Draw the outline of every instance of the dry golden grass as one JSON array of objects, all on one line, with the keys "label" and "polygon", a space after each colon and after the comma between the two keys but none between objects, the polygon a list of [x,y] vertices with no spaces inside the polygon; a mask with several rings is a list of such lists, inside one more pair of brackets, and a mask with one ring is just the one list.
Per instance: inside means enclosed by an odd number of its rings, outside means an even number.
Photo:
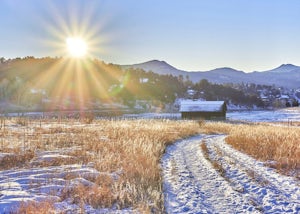
[{"label": "dry golden grass", "polygon": [[51,201],[33,202],[33,201],[31,202],[25,202],[21,203],[20,207],[19,208],[16,212],[12,212],[12,213],[21,214],[38,214],[36,213],[43,214],[55,214],[56,212],[52,201]]},{"label": "dry golden grass", "polygon": [[29,161],[34,157],[34,153],[32,150],[28,150],[24,152],[23,152],[19,150],[15,150],[13,151],[15,152],[10,155],[4,156],[0,161],[0,170],[4,170],[13,168],[18,167],[23,167],[27,166]]},{"label": "dry golden grass", "polygon": [[[22,167],[29,167],[28,163],[37,156],[37,151],[59,150],[61,155],[69,155],[71,159],[58,159],[53,162],[47,163],[47,165],[58,165],[78,163],[83,164],[93,163],[94,167],[101,172],[114,173],[118,175],[116,180],[102,175],[97,178],[89,178],[97,186],[87,186],[79,185],[70,189],[68,187],[63,191],[62,198],[71,198],[74,203],[81,204],[86,203],[96,208],[105,207],[110,207],[114,204],[119,208],[131,207],[144,213],[163,212],[163,199],[160,160],[167,145],[179,139],[194,135],[200,132],[209,134],[216,133],[224,133],[229,135],[226,141],[237,149],[249,154],[258,159],[276,161],[274,166],[282,172],[288,172],[293,171],[299,173],[300,154],[298,141],[300,137],[299,127],[282,127],[266,125],[243,125],[218,122],[155,120],[87,120],[30,120],[23,124],[18,123],[18,128],[15,127],[16,121],[6,121],[0,130],[0,151],[15,154],[7,159],[0,159],[1,170],[9,168]],[[31,204],[28,209],[40,209],[37,204]],[[26,205],[21,208],[26,214]],[[20,164],[21,160],[26,160],[24,164]],[[12,123],[15,128],[8,128]]]},{"label": "dry golden grass", "polygon": [[[132,207],[143,212],[161,212],[163,209],[163,199],[160,160],[164,152],[167,145],[179,139],[187,137],[199,133],[199,124],[194,121],[149,120],[91,120],[87,121],[61,120],[57,121],[53,120],[44,121],[38,120],[36,121],[32,120],[21,124],[17,122],[19,129],[5,127],[2,134],[3,143],[0,148],[0,152],[6,152],[13,148],[25,148],[29,151],[46,151],[59,149],[61,155],[67,155],[74,158],[68,159],[57,159],[52,162],[37,164],[33,166],[42,166],[72,164],[74,163],[85,164],[92,163],[98,171],[118,174],[118,178],[113,181],[103,176],[95,179],[91,177],[91,181],[96,183],[96,186],[87,186],[79,185],[71,189],[67,187],[63,192],[61,198],[71,198],[73,202],[80,205],[86,203],[91,205],[95,208],[106,207],[110,207],[114,204],[119,208]],[[10,158],[10,168],[19,167],[17,158],[15,160]],[[1,165],[5,170],[6,161]],[[31,156],[26,162],[36,158]],[[33,209],[31,204],[28,209]],[[25,210],[24,205],[21,209]],[[29,153],[35,155],[37,153]]]},{"label": "dry golden grass", "polygon": [[300,146],[299,142],[300,136],[300,131],[298,127],[278,126],[267,124],[232,124],[219,122],[217,123],[206,123],[201,126],[204,133],[222,133],[229,134],[225,141],[235,148],[241,151],[249,154],[255,158],[264,161],[274,161],[273,167],[285,174],[291,174],[299,178],[300,164]]}]

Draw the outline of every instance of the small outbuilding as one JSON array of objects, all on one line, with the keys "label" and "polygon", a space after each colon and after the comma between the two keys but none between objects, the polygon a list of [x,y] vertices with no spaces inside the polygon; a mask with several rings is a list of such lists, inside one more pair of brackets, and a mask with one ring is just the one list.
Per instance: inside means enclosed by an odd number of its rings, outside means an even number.
[{"label": "small outbuilding", "polygon": [[208,119],[226,119],[226,116],[227,106],[225,101],[208,101],[188,100],[182,100],[180,106],[181,117],[184,119],[201,119],[199,118]]}]

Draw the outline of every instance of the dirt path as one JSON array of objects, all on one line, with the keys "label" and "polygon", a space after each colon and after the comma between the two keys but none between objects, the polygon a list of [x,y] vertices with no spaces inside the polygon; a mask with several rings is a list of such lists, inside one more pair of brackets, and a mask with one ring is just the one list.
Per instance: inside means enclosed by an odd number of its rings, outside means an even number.
[{"label": "dirt path", "polygon": [[[278,174],[273,170],[263,166],[263,164],[233,149],[228,145],[224,141],[225,136],[215,135],[216,136],[203,135],[178,142],[168,148],[166,153],[162,160],[164,185],[165,206],[167,213],[300,213],[300,192],[299,181]],[[200,147],[202,143],[207,150],[207,152]]]}]

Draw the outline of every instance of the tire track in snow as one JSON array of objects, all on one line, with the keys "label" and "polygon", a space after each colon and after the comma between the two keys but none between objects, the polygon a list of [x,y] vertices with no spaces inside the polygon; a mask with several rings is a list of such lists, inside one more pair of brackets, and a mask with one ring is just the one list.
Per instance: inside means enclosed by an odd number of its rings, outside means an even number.
[{"label": "tire track in snow", "polygon": [[211,156],[218,159],[218,161],[226,171],[226,176],[231,182],[233,186],[236,185],[242,187],[244,194],[249,195],[249,199],[258,204],[263,213],[300,213],[300,192],[299,181],[295,180],[294,178],[281,175],[275,172],[275,170],[264,166],[263,162],[259,162],[252,158],[235,150],[230,146],[224,142],[224,135],[207,144],[211,152]]},{"label": "tire track in snow", "polygon": [[[293,179],[276,173],[255,160],[233,149],[224,142],[224,136],[215,136],[204,135],[180,141],[168,147],[162,161],[163,171],[165,206],[167,213],[289,213],[296,213],[300,211],[299,203],[299,183]],[[225,178],[220,175],[213,167],[210,161],[205,158],[199,144],[205,141],[209,150],[209,155],[212,160],[217,161],[225,170]],[[263,185],[248,174],[250,168],[254,172],[256,176],[263,178]],[[288,186],[282,184],[288,184]]]}]

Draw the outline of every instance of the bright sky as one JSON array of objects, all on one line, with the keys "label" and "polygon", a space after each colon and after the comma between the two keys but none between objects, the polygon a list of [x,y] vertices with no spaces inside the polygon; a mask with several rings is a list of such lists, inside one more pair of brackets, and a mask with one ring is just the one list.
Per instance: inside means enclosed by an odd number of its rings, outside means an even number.
[{"label": "bright sky", "polygon": [[230,67],[248,72],[256,70],[260,71],[271,69],[285,63],[300,65],[300,0],[147,0],[15,0],[0,0],[0,18],[1,22],[0,43],[0,56],[7,58],[23,57],[29,55],[37,57],[64,55],[63,49],[67,37],[80,36],[86,40],[93,57],[97,57],[107,62],[122,64],[129,64],[138,63],[154,59],[163,60],[176,67],[184,70],[203,71],[221,67]]}]

